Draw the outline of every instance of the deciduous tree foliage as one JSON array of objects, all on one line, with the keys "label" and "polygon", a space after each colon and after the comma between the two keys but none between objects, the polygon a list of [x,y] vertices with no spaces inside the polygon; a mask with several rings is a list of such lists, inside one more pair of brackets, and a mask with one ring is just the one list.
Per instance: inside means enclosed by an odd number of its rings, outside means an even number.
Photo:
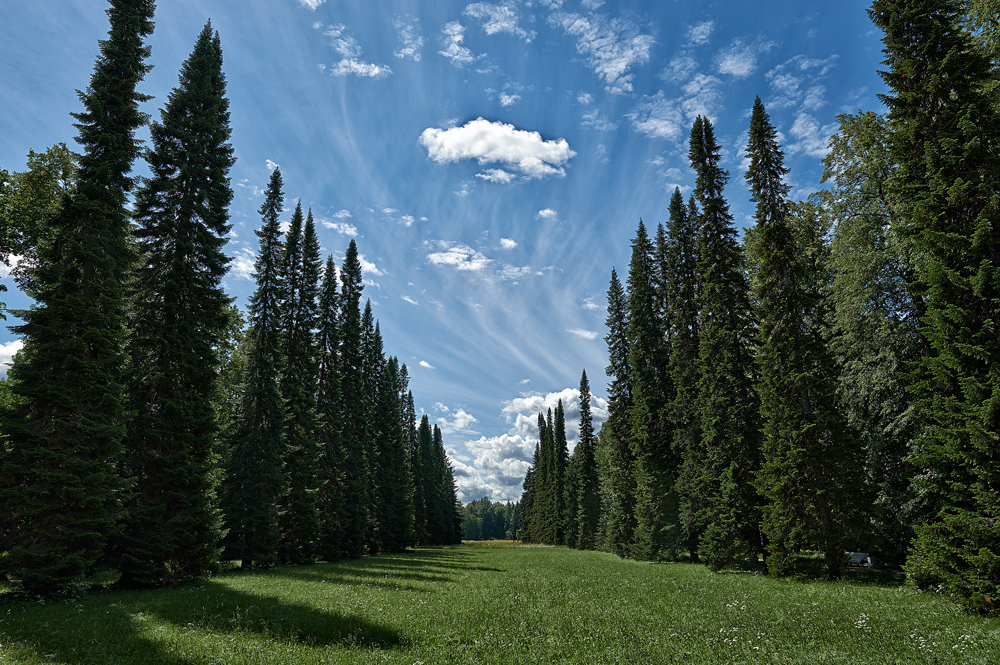
[{"label": "deciduous tree foliage", "polygon": [[50,594],[74,588],[101,554],[119,513],[113,460],[120,454],[125,422],[124,357],[126,284],[135,259],[127,203],[132,188],[131,167],[141,148],[134,132],[149,120],[138,105],[149,98],[135,90],[148,70],[146,37],[152,33],[154,3],[150,0],[111,0],[109,9],[110,29],[108,38],[100,42],[100,54],[88,88],[79,94],[85,110],[74,115],[83,151],[76,191],[64,200],[61,211],[52,218],[32,276],[38,305],[18,314],[25,322],[14,330],[30,341],[9,377],[18,408],[4,418],[12,449],[2,468],[2,509],[12,515],[7,567],[28,594]]}]

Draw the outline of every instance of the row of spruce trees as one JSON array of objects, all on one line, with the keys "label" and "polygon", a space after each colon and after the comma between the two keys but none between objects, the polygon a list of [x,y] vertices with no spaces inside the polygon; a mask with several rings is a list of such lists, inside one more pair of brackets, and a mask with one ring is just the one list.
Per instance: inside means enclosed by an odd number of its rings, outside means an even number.
[{"label": "row of spruce trees", "polygon": [[[844,550],[876,551],[885,560],[902,564],[916,586],[950,594],[971,609],[993,614],[1000,585],[1000,271],[1000,44],[984,4],[942,0],[875,0],[868,14],[883,32],[887,114],[842,115],[823,165],[829,188],[801,202],[791,202],[779,136],[759,98],[754,103],[749,129],[747,182],[757,213],[741,244],[723,192],[728,180],[711,122],[700,116],[693,124],[688,151],[696,185],[688,202],[675,190],[666,223],[651,238],[640,221],[625,285],[613,270],[608,294],[609,416],[597,439],[597,490],[582,480],[592,441],[585,432],[568,463],[561,415],[539,417],[540,442],[521,499],[521,533],[526,540],[604,549],[638,559],[667,560],[687,556],[716,570],[747,565],[763,553],[769,573],[783,576],[802,569],[818,551],[828,577],[838,577]],[[593,541],[583,516],[596,495],[600,513]]]},{"label": "row of spruce trees", "polygon": [[[98,564],[120,569],[122,586],[168,586],[218,569],[220,559],[241,560],[244,568],[327,560],[402,549],[416,543],[455,543],[462,537],[454,481],[438,428],[416,417],[405,366],[386,354],[369,303],[361,313],[362,276],[356,244],[351,240],[339,276],[331,256],[322,266],[313,218],[297,205],[283,240],[278,226],[283,200],[280,170],[274,169],[261,212],[263,222],[247,331],[230,336],[240,317],[220,285],[231,261],[224,253],[232,194],[228,173],[234,162],[220,37],[206,24],[151,132],[151,147],[143,151],[134,133],[150,120],[138,107],[150,98],[135,89],[146,73],[154,4],[151,0],[110,0],[110,29],[76,119],[83,152],[57,197],[31,225],[18,282],[36,302],[15,329],[26,341],[4,383],[0,464],[0,573],[20,581],[22,593],[34,596],[75,591]],[[152,172],[136,191],[130,171],[141,153]],[[39,189],[27,187],[4,201],[29,200]],[[73,164],[63,147],[47,163]]]}]

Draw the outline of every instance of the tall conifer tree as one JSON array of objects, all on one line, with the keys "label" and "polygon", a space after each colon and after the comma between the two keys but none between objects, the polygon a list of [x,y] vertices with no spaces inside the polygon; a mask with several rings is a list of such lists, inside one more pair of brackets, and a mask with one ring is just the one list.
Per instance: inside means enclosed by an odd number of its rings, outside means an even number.
[{"label": "tall conifer tree", "polygon": [[318,554],[327,561],[335,561],[341,557],[344,534],[343,519],[346,508],[343,481],[344,452],[342,443],[343,407],[341,396],[340,347],[340,312],[337,275],[333,257],[329,255],[325,264],[319,302],[318,338],[319,366],[316,406],[319,426],[317,440],[320,446],[318,509],[320,513],[320,529]]},{"label": "tall conifer tree", "polygon": [[559,399],[554,415],[553,428],[553,448],[555,455],[555,477],[554,490],[555,514],[557,525],[555,544],[566,545],[566,504],[567,478],[569,463],[569,455],[565,424],[565,410],[561,399]]},{"label": "tall conifer tree", "polygon": [[[743,256],[736,239],[736,232],[723,191],[730,175],[719,166],[720,152],[710,120],[699,116],[695,121],[691,132],[689,157],[696,176],[694,195],[700,209],[697,263],[701,293],[699,318],[698,393],[697,405],[701,423],[703,464],[701,487],[711,488],[700,522],[706,527],[705,542],[698,545],[698,551],[714,559],[739,541],[752,550],[759,545],[757,500],[752,481],[759,465],[758,402],[752,386],[753,361],[750,349],[752,330],[748,283],[745,276]],[[731,484],[723,485],[723,474],[733,465]]]},{"label": "tall conifer tree", "polygon": [[153,174],[137,195],[135,216],[142,262],[136,273],[131,359],[130,402],[134,416],[127,429],[125,452],[118,468],[136,483],[123,521],[119,584],[125,586],[156,586],[174,584],[214,569],[220,552],[221,526],[212,453],[218,429],[212,400],[219,366],[216,350],[227,328],[229,299],[220,286],[230,260],[222,251],[230,227],[228,209],[233,196],[227,173],[234,162],[220,40],[209,24],[204,27],[190,56],[180,68],[180,86],[173,90],[159,122],[151,125],[152,148],[146,155]]},{"label": "tall conifer tree", "polygon": [[280,534],[278,520],[281,500],[285,493],[285,479],[283,469],[285,411],[278,381],[283,364],[281,336],[282,328],[280,305],[282,288],[280,276],[283,251],[279,219],[283,198],[280,169],[274,168],[260,212],[264,224],[256,232],[259,239],[259,251],[255,266],[256,290],[249,305],[248,354],[244,386],[235,422],[229,462],[223,488],[223,506],[228,533],[225,540],[227,557],[240,560],[245,568],[272,566],[276,561]]},{"label": "tall conifer tree", "polygon": [[43,245],[37,249],[38,265],[31,277],[38,305],[17,314],[25,321],[14,330],[29,341],[9,377],[18,408],[5,418],[12,451],[5,457],[0,482],[3,491],[0,509],[8,512],[16,531],[8,536],[10,551],[7,566],[27,594],[49,594],[74,588],[101,554],[118,516],[113,459],[121,453],[124,430],[125,396],[124,388],[125,284],[135,261],[127,203],[134,184],[129,172],[141,146],[134,133],[149,120],[138,105],[149,98],[135,89],[148,71],[146,37],[152,33],[153,0],[112,0],[107,11],[110,21],[109,37],[100,42],[100,54],[88,88],[79,94],[85,110],[74,115],[83,151],[76,191],[64,201],[62,210],[49,221]]},{"label": "tall conifer tree", "polygon": [[577,464],[578,526],[578,538],[576,546],[582,549],[595,549],[598,533],[601,503],[592,418],[590,402],[591,396],[588,378],[584,369],[581,378],[580,386],[581,412],[580,437],[573,456],[580,455]]},{"label": "tall conifer tree", "polygon": [[903,206],[902,233],[914,241],[919,257],[917,286],[928,306],[920,326],[932,349],[916,368],[912,386],[930,422],[913,460],[925,470],[921,482],[938,507],[931,517],[916,527],[917,538],[907,563],[907,573],[919,586],[941,588],[976,610],[995,614],[1000,586],[1000,389],[1000,339],[995,326],[1000,317],[1000,235],[1000,125],[996,72],[987,54],[959,24],[963,4],[956,0],[875,0],[868,14],[884,33],[885,71],[881,73],[891,92],[881,98],[889,109],[892,154],[899,166],[892,187]]}]

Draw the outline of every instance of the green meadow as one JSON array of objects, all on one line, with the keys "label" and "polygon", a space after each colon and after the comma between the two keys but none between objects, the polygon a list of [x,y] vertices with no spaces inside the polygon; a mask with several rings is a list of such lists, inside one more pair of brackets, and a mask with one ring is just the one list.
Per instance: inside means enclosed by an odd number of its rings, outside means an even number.
[{"label": "green meadow", "polygon": [[753,574],[713,573],[693,564],[654,564],[621,560],[608,554],[547,547],[484,543],[442,548],[424,548],[401,554],[306,567],[282,567],[255,574],[228,574],[180,589],[133,592],[95,590],[77,602],[24,602],[0,593],[0,663],[177,663],[403,663],[408,664],[477,663],[1000,663],[1000,622],[966,614],[946,598],[913,590],[890,578],[856,576],[840,583],[775,580]]}]

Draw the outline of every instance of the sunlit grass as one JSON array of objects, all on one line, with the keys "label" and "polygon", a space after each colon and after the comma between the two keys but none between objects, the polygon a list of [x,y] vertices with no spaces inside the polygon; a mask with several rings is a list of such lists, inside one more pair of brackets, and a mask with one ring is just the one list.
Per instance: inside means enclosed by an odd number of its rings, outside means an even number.
[{"label": "sunlit grass", "polygon": [[895,585],[782,581],[749,574],[712,574],[698,565],[635,563],[600,553],[500,544],[495,541],[308,567],[281,567],[264,574],[223,576],[188,588],[149,592],[100,592],[73,603],[25,603],[0,595],[0,663],[404,663],[666,663],[1000,663],[1000,622],[967,615],[946,599]]}]

